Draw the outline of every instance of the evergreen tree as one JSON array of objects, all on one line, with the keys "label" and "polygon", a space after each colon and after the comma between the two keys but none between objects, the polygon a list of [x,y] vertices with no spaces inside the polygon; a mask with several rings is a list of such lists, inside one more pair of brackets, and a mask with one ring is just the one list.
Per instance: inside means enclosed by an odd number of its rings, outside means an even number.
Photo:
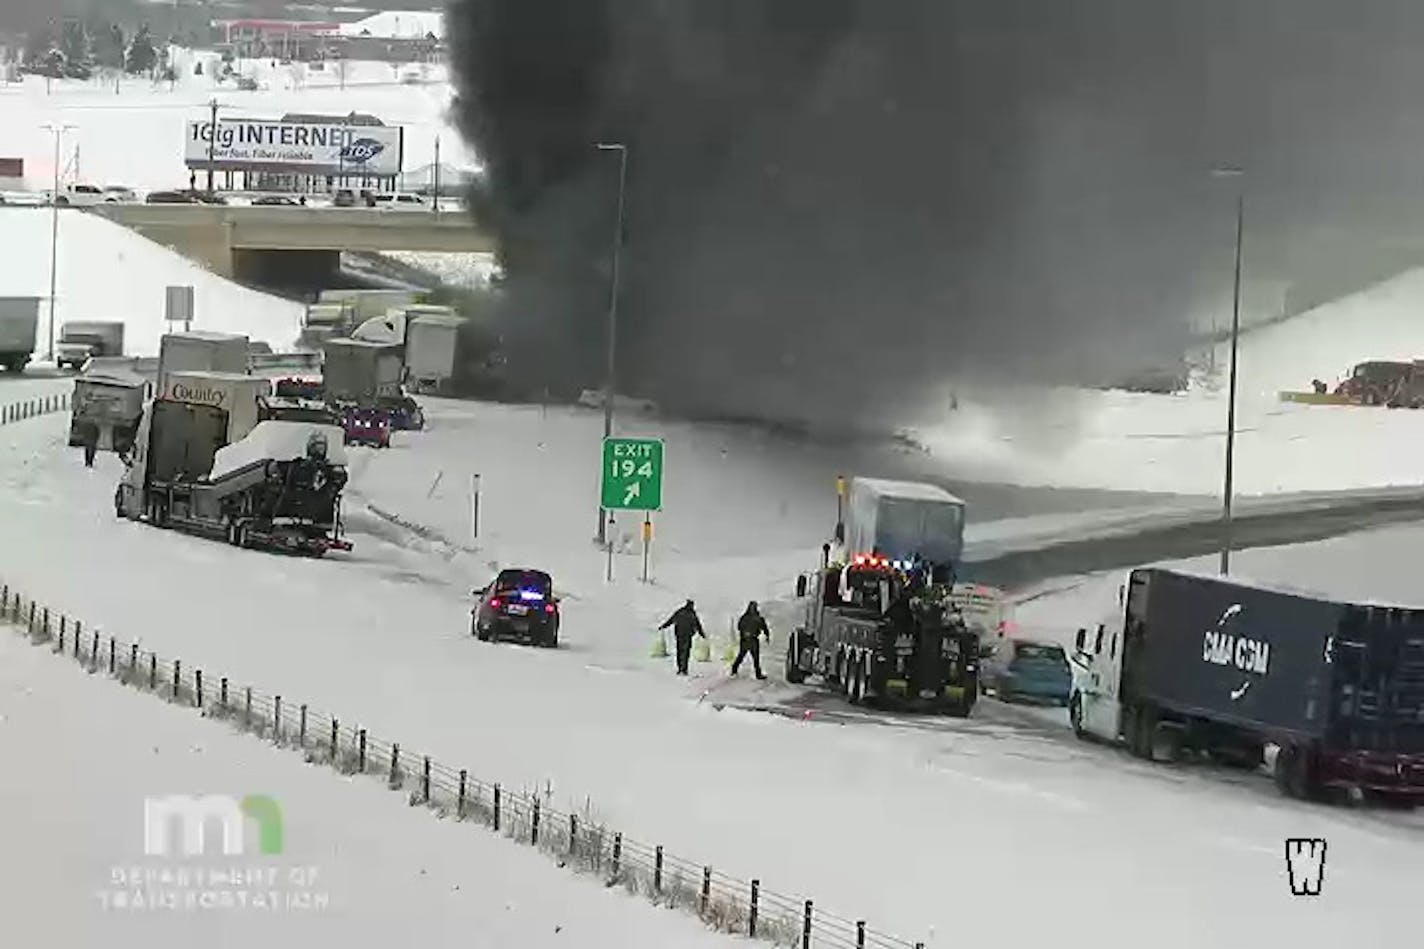
[{"label": "evergreen tree", "polygon": [[96,63],[107,69],[124,69],[126,54],[126,39],[120,26],[113,24],[95,32],[94,51]]},{"label": "evergreen tree", "polygon": [[93,60],[92,42],[83,22],[76,18],[65,19],[60,38],[60,49],[64,54],[66,62],[71,68],[87,67],[92,66]]},{"label": "evergreen tree", "polygon": [[149,29],[145,24],[134,36],[129,46],[125,63],[125,70],[131,74],[139,74],[151,71],[157,63],[157,51],[154,46]]}]

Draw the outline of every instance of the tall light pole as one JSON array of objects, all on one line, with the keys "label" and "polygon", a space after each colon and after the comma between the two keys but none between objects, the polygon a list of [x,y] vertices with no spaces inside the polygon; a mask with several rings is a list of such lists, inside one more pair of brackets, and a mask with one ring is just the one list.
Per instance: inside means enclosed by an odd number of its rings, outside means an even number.
[{"label": "tall light pole", "polygon": [[1233,168],[1220,168],[1212,171],[1213,177],[1234,179],[1236,186],[1236,235],[1228,393],[1228,402],[1224,474],[1222,536],[1219,571],[1223,575],[1229,574],[1232,542],[1232,505],[1234,490],[1234,453],[1238,367],[1238,352],[1242,283],[1242,257],[1245,197],[1244,171]]},{"label": "tall light pole", "polygon": [[207,160],[207,193],[212,196],[214,189],[214,177],[215,149],[218,132],[218,114],[219,104],[215,97],[209,102],[210,115],[209,140]]},{"label": "tall light pole", "polygon": [[48,338],[47,360],[53,363],[55,355],[55,345],[57,302],[57,258],[59,223],[61,152],[61,142],[64,132],[72,130],[77,126],[66,124],[46,123],[43,127],[54,135],[54,155],[53,186],[51,204],[52,220],[50,258]]},{"label": "tall light pole", "polygon": [[[601,151],[617,151],[620,157],[617,217],[612,249],[612,274],[607,326],[607,361],[604,391],[604,439],[612,436],[614,394],[615,390],[617,309],[619,292],[621,243],[623,238],[628,148],[622,143],[599,143],[595,146]],[[608,512],[599,504],[598,543],[602,545],[608,542],[607,526]]]}]

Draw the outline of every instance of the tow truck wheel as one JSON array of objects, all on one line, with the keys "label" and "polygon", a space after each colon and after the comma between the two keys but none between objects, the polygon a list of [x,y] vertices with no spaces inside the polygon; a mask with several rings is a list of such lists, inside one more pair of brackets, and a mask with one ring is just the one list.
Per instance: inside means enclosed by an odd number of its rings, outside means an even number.
[{"label": "tow truck wheel", "polygon": [[848,663],[848,669],[846,674],[848,695],[850,703],[854,705],[860,705],[863,700],[863,664],[855,657],[851,657]]},{"label": "tow truck wheel", "polygon": [[786,656],[785,671],[785,678],[788,683],[800,685],[806,681],[806,673],[799,666],[798,658],[796,654],[796,638],[794,635],[788,644]]}]

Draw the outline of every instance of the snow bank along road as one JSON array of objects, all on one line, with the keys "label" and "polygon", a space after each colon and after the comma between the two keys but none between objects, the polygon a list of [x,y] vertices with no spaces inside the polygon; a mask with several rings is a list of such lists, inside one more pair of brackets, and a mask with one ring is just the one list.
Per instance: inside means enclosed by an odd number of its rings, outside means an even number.
[{"label": "snow bank along road", "polygon": [[[1145,931],[1163,948],[1283,939],[1301,947],[1398,939],[1405,924],[1393,913],[1417,878],[1419,843],[1412,824],[1278,801],[1269,787],[1227,785],[1190,770],[1147,768],[1113,752],[985,722],[955,733],[821,726],[688,703],[721,677],[704,666],[692,682],[677,682],[646,656],[650,624],[687,591],[722,591],[705,607],[710,621],[741,602],[779,565],[804,566],[805,537],[823,534],[826,515],[787,502],[835,472],[819,468],[803,479],[755,461],[771,449],[709,434],[695,451],[738,458],[715,495],[680,482],[702,465],[673,456],[668,510],[661,520],[656,585],[633,582],[630,551],[611,588],[601,583],[602,559],[589,547],[593,469],[583,490],[564,450],[582,453],[598,441],[595,422],[488,407],[432,405],[432,429],[368,459],[354,477],[360,492],[455,538],[465,526],[460,493],[429,488],[443,466],[447,485],[476,461],[490,484],[489,521],[477,553],[412,538],[351,505],[358,551],[341,561],[291,561],[115,520],[110,502],[119,467],[109,455],[88,471],[62,446],[62,422],[41,419],[0,430],[0,520],[17,543],[0,543],[0,575],[32,594],[160,652],[308,703],[513,787],[551,786],[555,806],[583,810],[681,855],[783,891],[802,891],[830,910],[864,917],[882,929],[940,946],[975,939],[1022,942],[1062,938],[1062,921],[1113,895],[1115,925],[1093,936],[1102,946],[1137,945]],[[555,652],[478,644],[467,635],[469,587],[487,577],[491,560],[507,563],[543,552],[566,586],[566,648]],[[1282,854],[1286,836],[1329,838],[1332,882],[1320,901],[1295,901],[1285,887]]]}]

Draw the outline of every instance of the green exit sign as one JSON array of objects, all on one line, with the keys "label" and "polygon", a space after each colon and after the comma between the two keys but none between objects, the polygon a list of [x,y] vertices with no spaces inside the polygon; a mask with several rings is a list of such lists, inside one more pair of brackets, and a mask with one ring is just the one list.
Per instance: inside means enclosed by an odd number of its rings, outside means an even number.
[{"label": "green exit sign", "polygon": [[626,438],[605,438],[603,444],[601,491],[601,507],[610,510],[656,511],[661,509],[664,465],[664,442],[660,439]]}]

